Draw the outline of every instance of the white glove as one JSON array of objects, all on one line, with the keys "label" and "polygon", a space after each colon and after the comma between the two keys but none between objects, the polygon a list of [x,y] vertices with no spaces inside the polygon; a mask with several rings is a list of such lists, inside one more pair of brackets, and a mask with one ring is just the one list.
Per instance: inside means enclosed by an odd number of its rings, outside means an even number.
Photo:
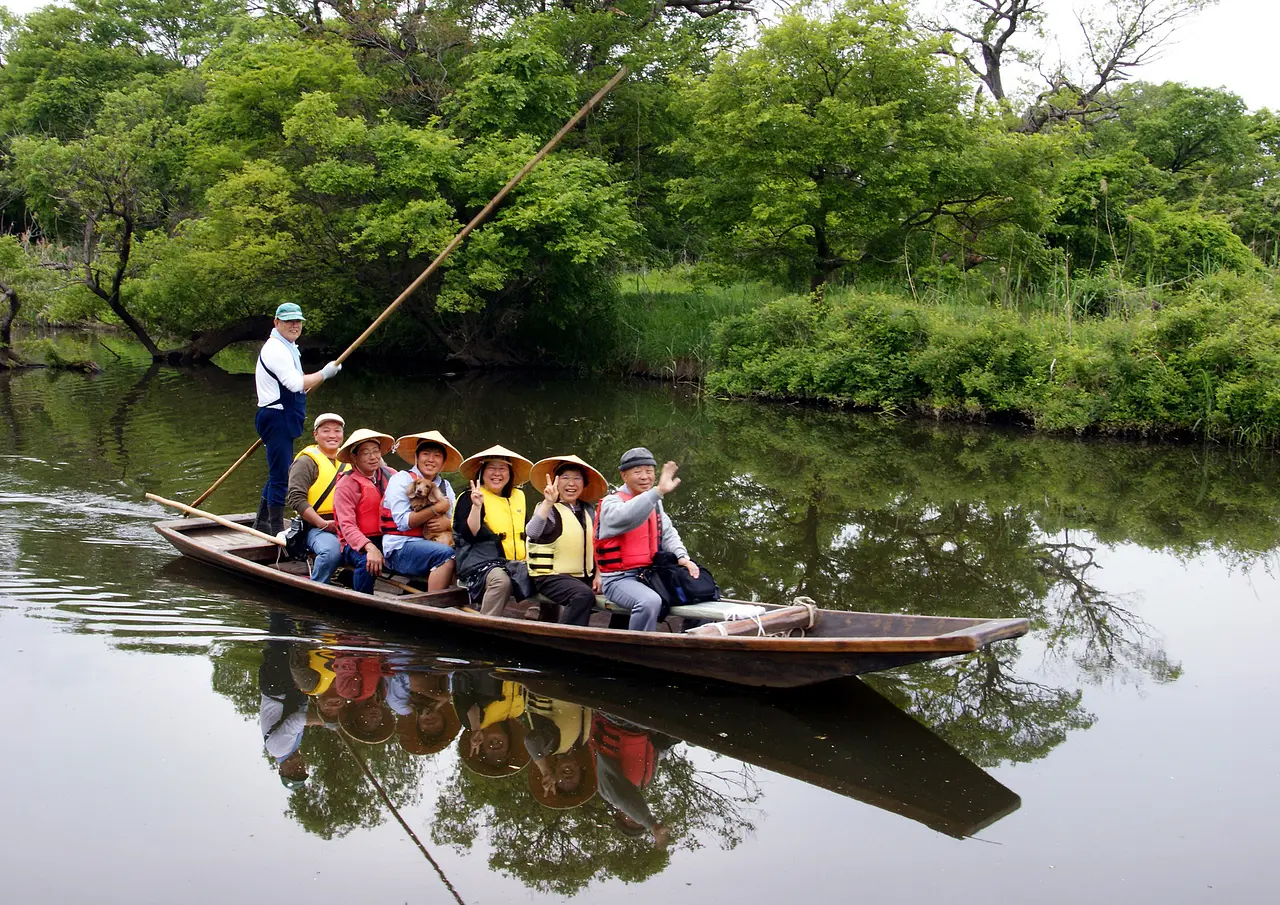
[{"label": "white glove", "polygon": [[342,365],[335,361],[330,361],[319,371],[325,381],[329,380],[336,376],[342,369]]}]

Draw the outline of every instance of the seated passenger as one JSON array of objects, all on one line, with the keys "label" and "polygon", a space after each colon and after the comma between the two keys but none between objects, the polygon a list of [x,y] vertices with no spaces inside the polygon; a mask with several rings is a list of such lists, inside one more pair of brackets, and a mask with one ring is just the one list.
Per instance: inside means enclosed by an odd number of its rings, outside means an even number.
[{"label": "seated passenger", "polygon": [[394,440],[388,435],[362,428],[355,431],[338,450],[336,457],[339,461],[354,466],[339,481],[334,493],[334,516],[341,545],[341,561],[354,567],[353,589],[365,593],[373,593],[375,578],[382,574],[384,567],[381,512],[385,488],[393,473],[382,462],[382,456],[391,450]]},{"label": "seated passenger", "polygon": [[543,459],[533,466],[532,475],[534,486],[543,488],[544,499],[538,504],[527,526],[529,573],[540,593],[563,607],[559,620],[562,624],[587,625],[600,587],[594,560],[594,530],[591,506],[608,492],[607,482],[601,474],[577,456],[570,455]]},{"label": "seated passenger", "polygon": [[604,594],[614,603],[630,612],[629,629],[655,631],[662,604],[660,595],[639,578],[641,571],[651,565],[658,550],[674,554],[680,564],[695,578],[699,575],[699,568],[689,557],[678,533],[663,510],[661,499],[679,486],[676,462],[666,462],[655,482],[656,460],[647,448],[633,448],[621,456],[619,468],[625,487],[601,500],[596,530],[595,553]]},{"label": "seated passenger", "polygon": [[[395,449],[401,458],[414,464],[410,470],[396,473],[388,482],[381,509],[383,538],[382,551],[390,571],[416,576],[428,575],[428,589],[433,591],[448,588],[455,582],[452,546],[427,537],[451,530],[450,512],[455,498],[454,490],[440,472],[457,470],[463,456],[438,432],[432,431],[398,438]],[[416,511],[409,493],[420,480],[426,482],[444,502],[442,513],[429,506]]]},{"label": "seated passenger", "polygon": [[325,413],[316,417],[313,427],[314,444],[297,453],[288,475],[287,504],[294,509],[307,525],[306,546],[314,556],[310,579],[327,583],[340,562],[341,549],[332,515],[337,478],[351,466],[336,463],[335,456],[344,439],[344,419],[335,413]]},{"label": "seated passenger", "polygon": [[483,615],[501,615],[507,605],[529,595],[520,585],[529,585],[526,568],[525,495],[519,487],[529,479],[532,462],[500,446],[495,446],[467,458],[458,468],[470,481],[470,492],[457,500],[453,520],[458,579],[467,586],[472,604],[479,603]]}]

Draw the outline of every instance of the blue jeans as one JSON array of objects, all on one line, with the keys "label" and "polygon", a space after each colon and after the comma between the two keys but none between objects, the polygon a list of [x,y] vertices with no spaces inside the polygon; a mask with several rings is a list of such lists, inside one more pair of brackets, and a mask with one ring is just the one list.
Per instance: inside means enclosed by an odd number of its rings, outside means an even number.
[{"label": "blue jeans", "polygon": [[354,590],[364,593],[372,593],[374,589],[375,578],[367,571],[367,555],[362,551],[358,551],[350,547],[345,547],[341,553],[341,562],[353,568],[352,586]]},{"label": "blue jeans", "polygon": [[393,572],[412,577],[426,577],[431,571],[454,558],[454,550],[446,545],[419,537],[409,537],[399,546],[386,555],[387,566]]},{"label": "blue jeans", "polygon": [[270,506],[285,506],[289,472],[293,457],[293,443],[295,436],[291,434],[285,411],[263,407],[258,409],[255,421],[256,429],[265,446],[268,466],[268,477],[262,493],[262,498]]},{"label": "blue jeans", "polygon": [[310,576],[311,580],[324,583],[328,582],[341,561],[340,541],[335,533],[312,527],[307,532],[307,547],[314,555],[314,562]]}]

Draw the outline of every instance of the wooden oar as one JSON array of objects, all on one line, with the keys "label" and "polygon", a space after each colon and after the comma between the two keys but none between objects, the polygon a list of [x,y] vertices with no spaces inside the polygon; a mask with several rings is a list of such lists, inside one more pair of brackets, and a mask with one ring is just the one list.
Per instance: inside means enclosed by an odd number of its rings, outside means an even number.
[{"label": "wooden oar", "polygon": [[[560,142],[628,73],[628,67],[624,66],[600,88],[522,168],[503,187],[453,238],[431,263],[350,345],[335,361],[341,364],[414,292],[428,279],[473,230],[483,223],[497,206]],[[262,443],[260,438],[212,485],[192,503],[197,506],[207,499]]]},{"label": "wooden oar", "polygon": [[285,547],[285,542],[277,537],[206,511],[201,510],[183,503],[167,499],[151,493],[145,493],[146,498],[166,506],[181,510],[186,514],[206,518],[220,525],[255,537],[261,540]]}]

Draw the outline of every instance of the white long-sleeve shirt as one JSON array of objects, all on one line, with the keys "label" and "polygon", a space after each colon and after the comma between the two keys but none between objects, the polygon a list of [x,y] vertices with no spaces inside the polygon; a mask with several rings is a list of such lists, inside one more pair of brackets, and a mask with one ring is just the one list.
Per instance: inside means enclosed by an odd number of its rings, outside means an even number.
[{"label": "white long-sleeve shirt", "polygon": [[258,406],[281,409],[279,386],[266,370],[271,370],[288,391],[303,392],[303,373],[297,346],[283,337],[275,328],[262,348],[255,367],[255,378]]}]

